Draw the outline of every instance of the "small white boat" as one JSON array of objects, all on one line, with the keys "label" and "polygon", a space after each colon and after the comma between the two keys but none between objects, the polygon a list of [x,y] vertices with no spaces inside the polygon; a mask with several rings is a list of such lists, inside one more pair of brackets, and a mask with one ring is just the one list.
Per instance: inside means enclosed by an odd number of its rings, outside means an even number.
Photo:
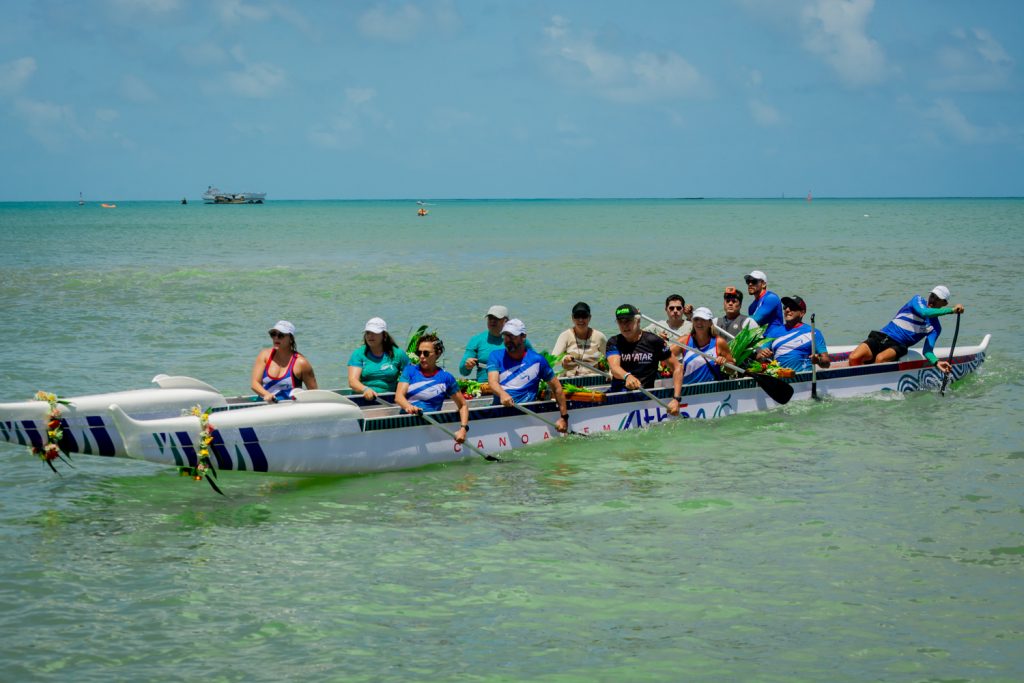
[{"label": "small white boat", "polygon": [[[161,376],[154,378],[160,388],[70,398],[71,405],[61,409],[65,451],[133,457],[171,466],[195,467],[202,421],[197,417],[180,413],[194,405],[214,409],[207,419],[213,430],[213,463],[221,471],[241,470],[296,475],[363,473],[403,469],[476,457],[471,450],[455,444],[450,435],[420,417],[400,414],[398,409],[367,404],[359,397],[347,398],[331,391],[297,391],[297,401],[267,405],[247,397],[226,398],[199,380]],[[848,367],[846,360],[854,346],[831,348],[832,368],[817,372],[817,395],[841,398],[884,392],[909,392],[940,387],[943,375],[914,350],[897,363]],[[471,401],[469,444],[491,456],[560,437],[546,422],[513,409],[493,405],[487,397]],[[672,419],[660,404],[639,392],[607,393],[600,402],[569,401],[570,430],[590,434],[644,428]],[[703,419],[771,409],[778,405],[749,378],[684,385],[681,417]],[[0,438],[26,445],[42,446],[47,402],[0,403]],[[952,362],[954,380],[976,371],[984,361],[990,338],[988,334],[978,346],[960,347]],[[811,399],[812,373],[804,371],[785,381],[794,389],[793,400]],[[525,406],[550,421],[558,415],[554,401],[538,401]],[[446,403],[446,410],[432,415],[438,422],[456,428],[459,415]],[[666,403],[672,394],[670,385],[653,389],[652,394]],[[597,385],[602,377],[572,378],[577,385]],[[935,349],[938,357],[948,357],[949,349]]]}]

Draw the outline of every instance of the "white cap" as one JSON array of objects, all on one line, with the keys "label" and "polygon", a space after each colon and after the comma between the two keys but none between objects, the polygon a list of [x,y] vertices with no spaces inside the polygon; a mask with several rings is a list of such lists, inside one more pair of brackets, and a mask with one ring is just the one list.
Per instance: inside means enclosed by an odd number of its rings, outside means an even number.
[{"label": "white cap", "polygon": [[746,276],[753,279],[762,281],[767,282],[767,278],[766,274],[762,271],[758,270],[753,270]]},{"label": "white cap", "polygon": [[387,331],[387,323],[381,318],[375,317],[368,320],[364,328],[364,331],[375,333],[382,333]]},{"label": "white cap", "polygon": [[488,310],[486,314],[488,316],[492,316],[499,319],[509,318],[509,313],[507,307],[500,305],[492,305]]},{"label": "white cap", "polygon": [[700,307],[695,309],[692,315],[693,318],[701,318],[710,321],[714,319],[714,315],[710,309],[706,307]]},{"label": "white cap", "polygon": [[282,333],[286,334],[290,334],[294,336],[295,331],[295,327],[292,323],[287,321],[281,320],[276,323],[271,329],[271,331],[276,330]]},{"label": "white cap", "polygon": [[950,292],[947,287],[942,285],[938,285],[931,290],[931,293],[936,295],[939,298],[943,300],[948,302],[950,299]]},{"label": "white cap", "polygon": [[514,336],[525,335],[526,333],[526,326],[521,320],[514,318],[508,320],[504,325],[501,331],[502,334],[508,333]]}]

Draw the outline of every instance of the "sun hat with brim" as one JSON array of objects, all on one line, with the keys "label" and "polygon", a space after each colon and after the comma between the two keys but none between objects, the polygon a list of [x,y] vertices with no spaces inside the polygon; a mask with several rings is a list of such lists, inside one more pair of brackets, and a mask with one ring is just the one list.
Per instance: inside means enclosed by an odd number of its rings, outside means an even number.
[{"label": "sun hat with brim", "polygon": [[640,311],[632,304],[622,304],[615,309],[615,316],[617,320],[627,320],[636,318],[640,315]]},{"label": "sun hat with brim", "polygon": [[513,318],[506,321],[501,331],[502,334],[509,334],[515,336],[526,335],[526,326],[521,320]]},{"label": "sun hat with brim", "polygon": [[268,332],[276,331],[280,332],[284,334],[290,334],[294,336],[296,327],[290,322],[283,320],[276,323]]},{"label": "sun hat with brim", "polygon": [[710,321],[714,319],[714,315],[710,309],[706,307],[699,307],[695,309],[692,315],[693,318],[699,318]]},{"label": "sun hat with brim", "polygon": [[945,301],[949,302],[951,294],[949,290],[946,286],[938,285],[932,289],[930,293],[935,294],[939,298]]},{"label": "sun hat with brim", "polygon": [[387,323],[381,318],[375,317],[368,320],[364,328],[364,331],[374,333],[382,333],[387,331]]},{"label": "sun hat with brim", "polygon": [[806,312],[806,304],[800,296],[794,295],[792,296],[782,297],[781,300],[782,305],[791,309]]}]

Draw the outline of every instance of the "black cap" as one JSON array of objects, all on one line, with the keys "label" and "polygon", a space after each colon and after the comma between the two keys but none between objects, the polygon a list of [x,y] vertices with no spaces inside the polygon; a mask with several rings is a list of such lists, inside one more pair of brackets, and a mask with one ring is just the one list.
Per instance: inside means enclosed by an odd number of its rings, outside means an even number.
[{"label": "black cap", "polygon": [[632,319],[640,315],[639,310],[631,304],[622,304],[616,308],[615,315],[617,319]]},{"label": "black cap", "polygon": [[575,304],[572,309],[572,318],[581,317],[591,317],[591,310],[588,304],[584,302],[580,301]]},{"label": "black cap", "polygon": [[782,296],[781,301],[784,307],[788,307],[792,310],[798,310],[806,313],[806,305],[803,299],[796,295],[783,297]]}]

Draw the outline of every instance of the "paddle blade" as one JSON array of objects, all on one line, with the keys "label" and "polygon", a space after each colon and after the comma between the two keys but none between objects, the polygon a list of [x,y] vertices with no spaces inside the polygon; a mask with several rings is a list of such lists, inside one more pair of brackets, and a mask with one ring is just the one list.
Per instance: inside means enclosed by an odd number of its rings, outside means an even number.
[{"label": "paddle blade", "polygon": [[791,385],[780,379],[759,373],[749,373],[747,376],[754,380],[765,393],[776,402],[783,405],[789,402],[793,395],[794,391]]}]

